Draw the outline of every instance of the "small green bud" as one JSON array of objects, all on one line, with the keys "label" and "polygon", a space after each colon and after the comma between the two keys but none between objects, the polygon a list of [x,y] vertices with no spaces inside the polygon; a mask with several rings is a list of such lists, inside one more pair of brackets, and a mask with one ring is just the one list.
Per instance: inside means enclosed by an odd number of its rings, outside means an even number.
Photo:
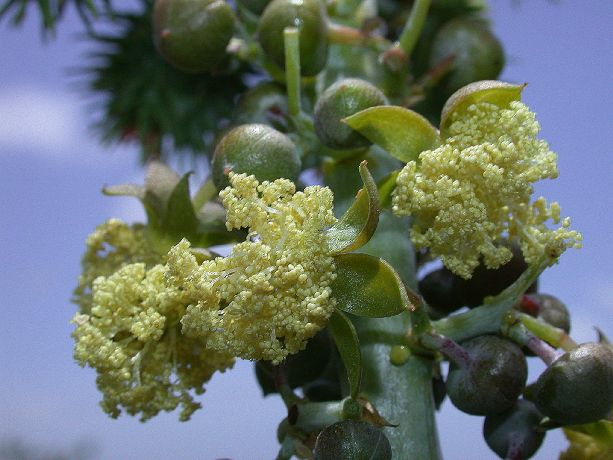
[{"label": "small green bud", "polygon": [[400,366],[407,362],[411,355],[411,351],[407,346],[401,345],[393,345],[390,351],[390,361],[393,365]]},{"label": "small green bud", "polygon": [[445,89],[450,93],[472,82],[483,80],[492,80],[497,78],[503,68],[505,60],[502,47],[498,40],[484,23],[478,19],[467,17],[460,17],[447,22],[438,32],[433,41],[429,65],[434,66],[450,56],[454,56],[454,61],[449,75],[444,79]]},{"label": "small green bud", "polygon": [[155,44],[160,54],[171,64],[181,70],[194,73],[213,71],[224,57],[226,48],[233,34],[235,17],[231,7],[224,0],[157,0],[154,7],[153,18],[153,31]]},{"label": "small green bud", "polygon": [[542,412],[553,420],[564,425],[570,425],[594,422],[607,416],[613,407],[613,351],[609,345],[596,343],[585,343],[566,353],[554,361],[538,378],[534,390],[534,398],[537,406]]},{"label": "small green bud", "polygon": [[306,76],[313,76],[320,72],[326,64],[328,47],[326,16],[321,3],[317,0],[274,0],[265,8],[258,25],[258,35],[259,41],[265,53],[280,67],[284,70],[285,66],[284,37],[283,32],[286,27],[298,27],[300,32],[299,40],[300,46],[300,55],[301,75]]},{"label": "small green bud", "polygon": [[527,376],[527,366],[525,357],[518,346],[509,341],[496,336],[488,335],[474,338],[461,344],[471,358],[469,364],[461,365],[451,362],[447,382],[447,393],[450,399],[457,408],[467,413],[475,415],[485,415],[502,412],[513,405],[524,388]]},{"label": "small green bud", "polygon": [[370,142],[362,135],[341,121],[344,118],[370,107],[388,104],[385,96],[377,87],[366,81],[358,79],[343,79],[330,86],[320,97],[315,108],[314,115],[315,130],[318,137],[323,144],[334,149],[349,149],[369,146]]},{"label": "small green bud", "polygon": [[217,145],[212,162],[212,170],[213,180],[216,186],[221,189],[229,185],[228,176],[230,172],[243,173],[254,176],[260,181],[272,181],[279,178],[285,178],[295,182],[300,171],[300,159],[295,145],[288,137],[276,130],[266,125],[260,124],[247,124],[236,127],[224,136]]},{"label": "small green bud", "polygon": [[546,432],[538,427],[543,417],[534,404],[526,400],[517,400],[513,407],[501,413],[489,415],[484,419],[483,434],[487,444],[500,458],[508,458],[527,459],[533,456],[542,444]]}]

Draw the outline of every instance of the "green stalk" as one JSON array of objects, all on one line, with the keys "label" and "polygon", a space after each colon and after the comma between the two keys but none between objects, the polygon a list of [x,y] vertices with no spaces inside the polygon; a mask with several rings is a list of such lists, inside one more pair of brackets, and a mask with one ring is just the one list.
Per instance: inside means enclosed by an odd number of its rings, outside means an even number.
[{"label": "green stalk", "polygon": [[398,45],[407,56],[410,56],[415,46],[422,31],[428,12],[430,6],[431,0],[415,0],[410,14],[398,40]]},{"label": "green stalk", "polygon": [[296,117],[301,113],[300,78],[300,64],[299,41],[299,29],[292,27],[286,27],[284,30],[285,69],[288,101],[289,116]]},{"label": "green stalk", "polygon": [[434,330],[438,333],[459,342],[481,335],[498,333],[506,316],[523,294],[534,282],[550,262],[548,258],[543,256],[540,261],[532,265],[511,285],[498,295],[492,298],[484,305],[464,313],[447,317],[432,323]]},{"label": "green stalk", "polygon": [[522,323],[528,330],[541,339],[556,347],[560,347],[566,351],[569,351],[577,347],[577,344],[563,329],[557,328],[545,322],[526,314],[519,314],[519,317]]},{"label": "green stalk", "polygon": [[378,319],[364,318],[356,318],[354,322],[360,338],[363,365],[362,386],[361,391],[385,419],[398,426],[385,428],[384,431],[390,442],[394,459],[417,459],[440,460],[441,456],[435,420],[435,409],[432,391],[432,378],[433,360],[415,355],[410,355],[404,363],[393,364],[390,358],[393,346],[402,345],[402,336],[409,326],[409,315],[405,313],[399,316]]}]

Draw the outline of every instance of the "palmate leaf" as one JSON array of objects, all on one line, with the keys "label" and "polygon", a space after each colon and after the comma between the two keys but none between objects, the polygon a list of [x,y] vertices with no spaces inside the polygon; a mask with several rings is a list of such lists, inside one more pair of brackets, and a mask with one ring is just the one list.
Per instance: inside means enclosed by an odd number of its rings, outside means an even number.
[{"label": "palmate leaf", "polygon": [[153,157],[165,158],[171,151],[198,154],[208,153],[211,149],[215,133],[231,119],[235,97],[246,88],[241,79],[250,68],[229,60],[227,70],[223,75],[189,74],[179,71],[168,64],[158,55],[152,40],[150,6],[141,14],[124,14],[113,16],[113,21],[122,27],[114,34],[92,35],[92,40],[98,45],[90,55],[90,66],[82,70],[89,80],[88,85],[91,92],[98,97],[103,94],[101,115],[96,125],[106,143],[136,140],[141,144],[143,160]]}]

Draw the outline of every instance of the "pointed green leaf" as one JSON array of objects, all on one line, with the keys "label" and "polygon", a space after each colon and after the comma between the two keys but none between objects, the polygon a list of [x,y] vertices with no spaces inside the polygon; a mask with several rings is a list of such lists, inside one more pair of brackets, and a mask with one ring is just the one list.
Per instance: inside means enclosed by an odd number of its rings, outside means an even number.
[{"label": "pointed green leaf", "polygon": [[189,188],[189,173],[183,176],[177,184],[169,196],[165,214],[161,224],[162,229],[165,233],[179,235],[188,237],[193,235],[197,232],[198,224],[198,220],[195,214],[190,195]]},{"label": "pointed green leaf", "polygon": [[393,268],[384,260],[368,254],[352,253],[335,256],[336,278],[332,285],[332,292],[337,302],[337,306],[340,310],[360,316],[371,317],[384,317],[396,315],[404,311],[412,310],[413,306],[409,300],[406,289],[399,276]]},{"label": "pointed green leaf", "polygon": [[446,102],[442,110],[440,129],[441,138],[444,140],[447,136],[447,131],[451,123],[452,114],[466,109],[469,105],[481,102],[488,102],[505,108],[510,102],[520,100],[522,91],[527,84],[516,85],[500,81],[492,80],[484,80],[471,83],[457,90]]},{"label": "pointed green leaf", "polygon": [[377,226],[380,212],[378,193],[377,187],[366,165],[364,160],[359,167],[359,171],[363,181],[364,187],[359,190],[354,202],[337,223],[328,230],[327,237],[329,249],[331,254],[338,254],[352,251],[364,245],[371,238],[375,231]]},{"label": "pointed green leaf", "polygon": [[358,336],[352,323],[342,312],[335,310],[332,314],[328,323],[333,337],[346,369],[350,388],[350,394],[353,398],[357,397],[360,387],[362,370],[361,357]]},{"label": "pointed green leaf", "polygon": [[421,152],[427,150],[435,148],[441,143],[437,129],[429,123],[427,119],[415,112],[399,106],[376,106],[361,111],[343,120],[348,125],[359,132],[371,141],[383,148],[394,157],[406,163],[417,159]]},{"label": "pointed green leaf", "polygon": [[363,460],[392,460],[392,451],[390,443],[383,431],[379,428],[365,421],[351,420],[345,420],[336,423],[326,428],[318,435],[314,450],[314,460],[336,460],[340,459]]}]

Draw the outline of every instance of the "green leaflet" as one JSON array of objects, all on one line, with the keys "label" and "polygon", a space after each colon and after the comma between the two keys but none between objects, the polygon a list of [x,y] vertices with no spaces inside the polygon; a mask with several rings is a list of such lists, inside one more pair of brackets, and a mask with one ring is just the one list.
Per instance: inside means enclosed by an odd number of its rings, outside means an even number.
[{"label": "green leaflet", "polygon": [[346,369],[349,382],[350,392],[351,397],[356,398],[359,391],[361,380],[362,367],[361,360],[361,353],[357,333],[352,323],[342,312],[335,310],[331,316],[328,323],[333,337]]},{"label": "green leaflet", "polygon": [[391,444],[381,429],[367,422],[352,420],[344,420],[328,427],[321,432],[317,439],[314,451],[315,460],[336,460],[341,459],[364,460],[391,460],[392,456]]},{"label": "green leaflet", "polygon": [[364,160],[359,167],[360,173],[364,186],[358,193],[352,205],[345,213],[338,222],[327,231],[327,236],[330,253],[334,255],[342,253],[350,252],[362,246],[369,241],[377,228],[380,210],[379,205],[379,197],[377,187],[366,165]]},{"label": "green leaflet", "polygon": [[520,100],[522,91],[527,84],[516,85],[500,81],[490,80],[483,80],[466,85],[455,92],[446,102],[442,110],[440,126],[440,135],[443,140],[447,138],[447,130],[451,123],[452,114],[456,112],[462,111],[472,104],[480,102],[488,102],[503,107],[507,106],[510,102]]},{"label": "green leaflet", "polygon": [[415,112],[399,106],[376,106],[361,111],[342,120],[352,128],[358,131],[372,142],[382,147],[394,157],[406,163],[417,159],[422,151],[435,148],[441,143],[437,129],[429,123],[427,119]]},{"label": "green leaflet", "polygon": [[332,285],[332,291],[337,303],[337,307],[343,311],[360,316],[371,317],[384,317],[396,315],[413,308],[404,285],[395,270],[385,260],[367,254],[357,253],[342,254],[335,257],[336,272],[337,276]]}]

